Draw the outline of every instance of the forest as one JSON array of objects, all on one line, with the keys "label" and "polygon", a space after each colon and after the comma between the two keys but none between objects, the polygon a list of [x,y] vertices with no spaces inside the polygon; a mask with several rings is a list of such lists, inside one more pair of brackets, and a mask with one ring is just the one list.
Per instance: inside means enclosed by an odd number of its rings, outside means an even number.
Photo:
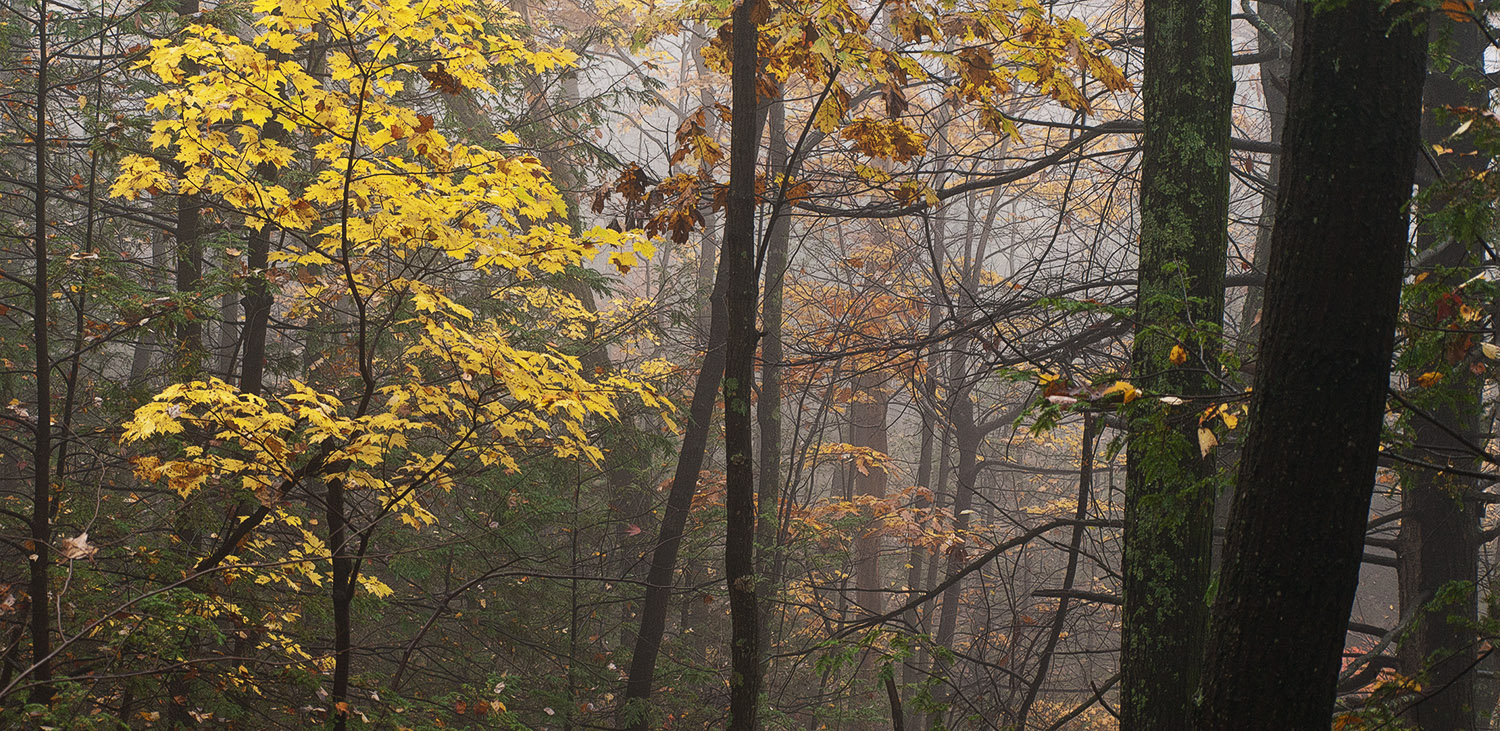
[{"label": "forest", "polygon": [[0,729],[383,729],[991,731],[1213,730],[1466,731],[1500,728],[1500,438],[1499,117],[1500,5],[1481,0],[0,0]]}]

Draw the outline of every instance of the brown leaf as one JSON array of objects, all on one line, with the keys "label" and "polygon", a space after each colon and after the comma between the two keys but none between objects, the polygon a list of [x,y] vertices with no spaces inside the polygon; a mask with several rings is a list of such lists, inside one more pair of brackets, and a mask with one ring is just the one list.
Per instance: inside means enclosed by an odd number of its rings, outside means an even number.
[{"label": "brown leaf", "polygon": [[88,534],[85,530],[75,537],[62,539],[59,544],[60,550],[64,557],[75,560],[93,557],[98,551],[97,547],[88,543]]}]

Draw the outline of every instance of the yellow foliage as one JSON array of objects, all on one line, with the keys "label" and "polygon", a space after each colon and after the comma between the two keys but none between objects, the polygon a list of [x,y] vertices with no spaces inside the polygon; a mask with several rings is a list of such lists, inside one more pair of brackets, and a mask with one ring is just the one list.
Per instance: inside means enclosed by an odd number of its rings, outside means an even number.
[{"label": "yellow foliage", "polygon": [[[121,434],[127,444],[175,434],[191,443],[174,455],[141,455],[134,465],[140,479],[163,482],[184,497],[213,484],[244,490],[303,536],[297,547],[278,548],[270,539],[252,539],[235,550],[281,570],[252,573],[257,583],[324,584],[330,548],[284,506],[296,488],[314,480],[341,480],[348,490],[371,492],[385,511],[416,530],[438,521],[422,504],[424,494],[449,489],[456,474],[494,467],[517,471],[522,454],[550,453],[560,458],[599,461],[603,452],[590,442],[589,422],[616,417],[621,398],[637,398],[665,414],[673,408],[645,378],[626,373],[586,374],[564,341],[586,338],[594,316],[573,295],[535,283],[609,250],[625,265],[653,255],[652,246],[638,233],[595,228],[577,236],[561,221],[565,201],[536,157],[450,141],[427,115],[405,105],[411,88],[426,86],[444,93],[493,91],[487,76],[504,65],[545,71],[571,64],[576,56],[564,50],[532,50],[484,19],[493,9],[465,0],[255,0],[257,34],[249,42],[216,27],[192,25],[180,41],[157,40],[141,64],[166,86],[146,103],[159,116],[149,139],[180,163],[180,173],[170,176],[149,156],[127,156],[110,193],[127,198],[166,192],[202,194],[239,213],[250,230],[271,226],[293,234],[268,258],[283,318],[314,324],[331,303],[343,303],[381,333],[377,346],[362,335],[336,347],[354,361],[267,386],[267,396],[248,394],[217,378],[171,385],[136,412]],[[453,282],[486,278],[517,283],[493,294],[513,305],[501,315],[483,315],[458,302]],[[328,46],[327,75],[314,74],[286,56],[320,33]],[[541,345],[516,345],[522,316],[554,338]],[[393,590],[366,573],[358,583],[377,598]],[[259,172],[295,166],[311,173],[269,180]],[[287,639],[267,636],[289,654],[307,657]],[[509,133],[498,135],[501,147],[517,142]]]}]

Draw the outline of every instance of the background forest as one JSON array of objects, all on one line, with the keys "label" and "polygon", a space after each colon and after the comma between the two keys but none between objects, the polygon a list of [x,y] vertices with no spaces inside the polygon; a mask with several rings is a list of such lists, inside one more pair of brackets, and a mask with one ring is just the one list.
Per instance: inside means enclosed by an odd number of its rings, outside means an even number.
[{"label": "background forest", "polygon": [[1487,4],[1308,0],[1091,2],[1024,0],[647,0],[41,0],[0,4],[0,720],[3,728],[1004,729],[1488,729],[1500,695],[1496,602],[1495,383],[1500,374],[1494,166],[1500,143],[1486,60],[1500,35]]}]

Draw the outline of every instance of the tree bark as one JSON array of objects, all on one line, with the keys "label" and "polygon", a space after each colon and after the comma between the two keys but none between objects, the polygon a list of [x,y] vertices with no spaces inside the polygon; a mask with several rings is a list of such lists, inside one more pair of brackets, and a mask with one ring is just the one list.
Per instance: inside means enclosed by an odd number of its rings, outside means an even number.
[{"label": "tree bark", "polygon": [[[1190,399],[1217,394],[1228,218],[1230,111],[1232,91],[1228,4],[1211,0],[1165,0],[1145,4],[1145,129],[1140,188],[1141,241],[1136,325],[1131,372],[1136,385],[1152,393],[1169,393]],[[1129,414],[1125,509],[1121,705],[1121,730],[1176,728],[1184,725],[1196,683],[1208,617],[1206,599],[1210,573],[1215,464],[1198,450],[1196,410],[1150,399],[1137,402]]]},{"label": "tree bark", "polygon": [[1069,545],[1069,551],[1061,588],[1062,592],[1045,647],[1039,656],[1035,677],[1029,685],[1015,724],[1018,729],[1025,729],[1027,721],[1048,675],[1058,645],[1063,635],[1070,606],[1071,594],[1076,580],[1078,560],[1082,547],[1088,508],[1092,497],[1093,463],[1098,431],[1093,415],[1085,414],[1082,427],[1078,487],[1074,515],[1075,523]]},{"label": "tree bark", "polygon": [[656,661],[660,651],[683,532],[704,459],[709,430],[725,365],[725,320],[722,291],[717,287],[710,299],[713,304],[709,339],[690,404],[684,434],[657,539],[650,561],[640,619],[626,684],[621,717],[622,726],[633,731],[643,731],[649,727],[650,713],[645,703],[652,693]]},{"label": "tree bark", "polygon": [[[176,243],[176,260],[175,285],[178,293],[195,297],[202,285],[203,251],[201,237],[201,197],[196,193],[178,194],[174,232]],[[190,308],[188,317],[177,329],[177,341],[176,366],[184,373],[196,377],[203,353],[203,330],[201,322]],[[200,7],[198,0],[179,0],[175,10],[180,17],[186,18],[198,14]],[[183,70],[189,74],[197,71],[196,62],[188,60],[183,62]],[[195,300],[191,306],[199,304]]]},{"label": "tree bark", "polygon": [[[241,337],[243,348],[240,383],[241,393],[259,394],[263,391],[268,327],[273,297],[267,277],[272,233],[276,226],[267,219],[259,230],[250,233],[247,249],[248,286],[243,301],[245,322]],[[280,172],[275,165],[267,163],[256,167],[256,174],[269,186],[279,183]],[[265,125],[262,138],[284,142],[286,135],[284,127],[275,120]]]},{"label": "tree bark", "polygon": [[756,79],[759,70],[757,1],[739,0],[732,13],[732,113],[729,156],[730,168],[720,275],[726,279],[723,287],[726,318],[726,358],[723,391],[725,409],[726,501],[725,577],[728,587],[731,621],[730,655],[731,659],[729,731],[755,731],[762,673],[760,657],[758,597],[754,568],[756,524],[753,429],[751,406],[757,346],[756,311],[759,300],[759,282],[755,272],[756,256],[755,219],[756,205],[755,180],[760,131]]},{"label": "tree bark", "polygon": [[[956,476],[952,503],[955,535],[965,542],[957,543],[948,550],[945,560],[947,576],[952,576],[960,572],[967,563],[967,540],[979,467],[978,452],[984,437],[976,423],[971,388],[960,388],[952,397],[949,414],[957,453]],[[948,651],[953,650],[961,604],[963,581],[956,581],[942,593],[937,611],[936,647]],[[956,355],[952,359],[952,380],[956,382],[961,380],[960,356]],[[951,696],[952,678],[938,695],[939,703],[946,703]],[[948,672],[952,667],[942,667],[942,660],[934,661],[934,672]],[[940,709],[931,716],[933,725],[941,720],[946,709]]]},{"label": "tree bark", "polygon": [[1414,31],[1413,10],[1398,3],[1389,14],[1371,0],[1339,4],[1305,3],[1298,12],[1287,124],[1260,351],[1247,433],[1209,640],[1197,729],[1326,729],[1330,721],[1347,620],[1357,584],[1381,430],[1408,227],[1407,207],[1419,137],[1421,86],[1425,69],[1426,41]]}]

